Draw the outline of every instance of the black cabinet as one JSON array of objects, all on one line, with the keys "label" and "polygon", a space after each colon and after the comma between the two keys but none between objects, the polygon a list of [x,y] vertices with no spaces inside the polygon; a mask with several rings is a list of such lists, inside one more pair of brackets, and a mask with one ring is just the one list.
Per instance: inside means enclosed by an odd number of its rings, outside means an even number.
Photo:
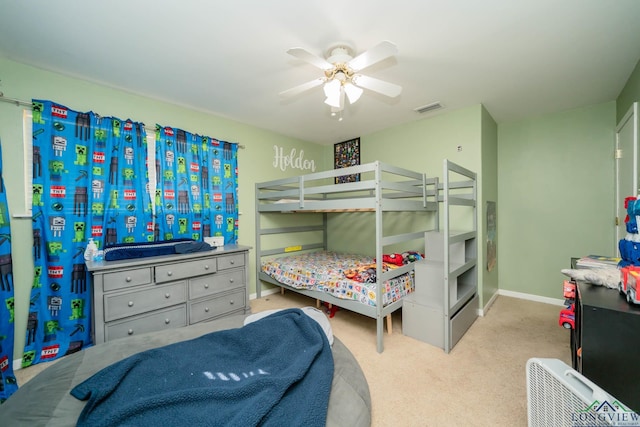
[{"label": "black cabinet", "polygon": [[571,338],[573,368],[582,374],[635,412],[640,412],[640,307],[627,303],[625,298],[617,290],[578,281],[576,300],[576,322]]}]

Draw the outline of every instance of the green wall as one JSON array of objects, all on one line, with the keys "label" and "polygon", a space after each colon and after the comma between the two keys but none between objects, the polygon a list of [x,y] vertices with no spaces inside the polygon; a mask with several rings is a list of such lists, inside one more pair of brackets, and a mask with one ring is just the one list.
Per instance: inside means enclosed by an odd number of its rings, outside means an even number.
[{"label": "green wall", "polygon": [[[361,162],[365,163],[377,160],[414,170],[427,172],[427,176],[442,176],[442,163],[445,158],[477,172],[480,166],[481,113],[482,105],[473,106],[448,112],[444,112],[402,125],[388,128],[378,132],[361,137]],[[462,150],[457,151],[460,145]]]},{"label": "green wall", "polygon": [[[254,187],[257,182],[298,175],[305,172],[290,167],[283,170],[274,166],[275,154],[274,146],[282,147],[285,154],[290,154],[294,148],[297,158],[302,150],[305,159],[314,161],[317,172],[333,165],[327,163],[324,146],[297,140],[220,117],[93,84],[85,81],[69,78],[0,58],[0,71],[1,89],[6,97],[29,101],[33,98],[48,99],[79,111],[93,111],[102,115],[111,115],[121,118],[144,122],[150,128],[157,123],[181,128],[188,131],[242,144],[246,148],[239,150],[239,197],[240,219],[239,244],[255,247]],[[0,137],[3,153],[3,173],[11,216],[24,213],[24,181],[22,125],[22,116],[24,108],[0,101]],[[31,219],[13,217],[11,221],[13,266],[15,289],[15,311],[16,333],[14,358],[21,358],[24,344],[30,292],[33,275]],[[252,250],[250,256],[250,290],[255,293],[255,258]],[[221,101],[212,100],[210,105],[214,106]]]},{"label": "green wall", "polygon": [[634,102],[640,101],[640,61],[638,61],[635,68],[617,99],[616,102],[616,122],[617,124],[628,111]]},{"label": "green wall", "polygon": [[[495,122],[480,104],[453,111],[444,111],[439,114],[367,135],[361,136],[361,163],[368,163],[376,160],[413,170],[425,172],[428,177],[436,176],[442,178],[443,159],[448,159],[466,168],[478,173],[478,243],[479,255],[478,264],[480,271],[484,271],[486,251],[484,218],[485,192],[491,200],[497,200],[496,171],[496,157],[497,135]],[[360,217],[352,215],[339,215],[329,221],[330,248],[348,251],[362,251],[362,247],[374,250],[375,246],[374,234],[366,229]],[[484,306],[497,288],[497,269],[490,274],[479,274],[479,287],[482,291],[480,305]],[[345,231],[363,229],[355,238]],[[483,282],[486,278],[489,282],[485,292]],[[481,164],[482,159],[487,162],[487,171]],[[488,178],[486,182],[483,177],[485,173]]]},{"label": "green wall", "polygon": [[[499,205],[498,188],[498,126],[485,108],[482,111],[481,147],[480,192],[481,196],[478,208],[481,214],[478,227],[481,231],[480,235],[485,237],[483,240],[479,240],[479,251],[483,254],[482,259],[484,262],[478,266],[479,276],[479,283],[482,285],[481,290],[481,307],[485,307],[498,290],[499,266],[497,262],[490,272],[487,268],[487,253],[486,242],[488,237],[487,228],[487,202],[492,201]],[[496,237],[499,233],[499,228],[496,223]]]},{"label": "green wall", "polygon": [[498,193],[501,201],[497,205],[499,284],[500,289],[558,299],[562,298],[561,284],[565,277],[559,270],[570,267],[570,258],[590,254],[612,255],[615,247],[614,220],[614,162],[613,157],[616,117],[616,104],[611,102],[498,126]]}]

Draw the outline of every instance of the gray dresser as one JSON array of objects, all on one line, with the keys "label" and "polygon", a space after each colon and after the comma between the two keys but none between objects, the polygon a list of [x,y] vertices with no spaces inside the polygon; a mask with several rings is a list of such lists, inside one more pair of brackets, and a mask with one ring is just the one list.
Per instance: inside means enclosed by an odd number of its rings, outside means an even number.
[{"label": "gray dresser", "polygon": [[86,262],[92,277],[93,308],[92,323],[92,336],[94,344],[132,335],[184,326],[234,314],[250,312],[247,280],[248,274],[248,246],[227,245],[211,251],[114,261]]}]

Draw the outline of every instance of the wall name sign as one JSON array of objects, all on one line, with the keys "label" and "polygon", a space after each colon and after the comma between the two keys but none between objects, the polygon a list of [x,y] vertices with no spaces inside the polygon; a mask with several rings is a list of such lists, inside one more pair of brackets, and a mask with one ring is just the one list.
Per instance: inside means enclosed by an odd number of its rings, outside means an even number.
[{"label": "wall name sign", "polygon": [[315,164],[314,160],[308,160],[304,158],[304,149],[299,152],[294,148],[291,149],[290,153],[286,154],[284,152],[284,148],[274,145],[273,147],[275,153],[273,163],[273,168],[278,168],[282,171],[286,171],[288,168],[304,170],[310,170],[311,172],[315,172]]}]

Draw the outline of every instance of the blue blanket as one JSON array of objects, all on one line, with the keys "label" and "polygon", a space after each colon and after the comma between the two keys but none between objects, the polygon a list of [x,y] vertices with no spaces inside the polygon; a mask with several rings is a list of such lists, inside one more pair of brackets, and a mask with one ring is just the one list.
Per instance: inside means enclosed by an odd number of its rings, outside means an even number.
[{"label": "blue blanket", "polygon": [[211,250],[215,248],[204,242],[198,242],[192,239],[182,238],[178,239],[169,240],[158,242],[145,242],[123,243],[106,246],[104,250],[104,259],[108,261],[148,257],[166,255],[170,255],[178,253],[187,253]]},{"label": "blue blanket", "polygon": [[139,353],[105,368],[74,388],[71,393],[75,398],[88,401],[78,420],[78,426],[115,426],[120,425],[143,426],[177,425],[194,426],[282,426],[286,425],[325,426],[334,366],[330,345],[320,325],[298,309],[286,309],[240,328],[211,333],[192,340],[173,344]]}]

